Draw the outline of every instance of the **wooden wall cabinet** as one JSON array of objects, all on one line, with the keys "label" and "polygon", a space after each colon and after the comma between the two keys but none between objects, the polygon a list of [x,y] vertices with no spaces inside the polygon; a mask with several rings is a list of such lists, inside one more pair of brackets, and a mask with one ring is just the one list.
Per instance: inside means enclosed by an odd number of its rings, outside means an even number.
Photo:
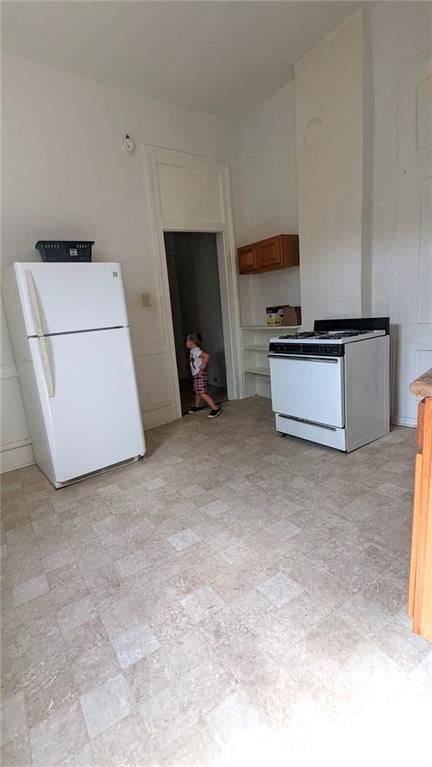
[{"label": "wooden wall cabinet", "polygon": [[281,234],[242,247],[238,249],[239,274],[248,274],[269,271],[299,265],[299,240],[298,235],[294,234],[293,235]]},{"label": "wooden wall cabinet", "polygon": [[242,274],[252,273],[258,271],[258,255],[257,244],[250,244],[242,247],[238,249],[239,273]]},{"label": "wooden wall cabinet", "polygon": [[417,438],[419,450],[416,457],[413,520],[410,571],[409,598],[409,614],[413,622],[413,631],[432,641],[432,369],[411,384],[410,389],[416,396],[423,397],[418,409]]}]

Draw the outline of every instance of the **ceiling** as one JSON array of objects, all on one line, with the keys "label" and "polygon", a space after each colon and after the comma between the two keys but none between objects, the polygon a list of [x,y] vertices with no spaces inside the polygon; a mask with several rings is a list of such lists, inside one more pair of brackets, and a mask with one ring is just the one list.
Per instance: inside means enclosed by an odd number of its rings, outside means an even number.
[{"label": "ceiling", "polygon": [[80,2],[69,0],[17,2],[2,2],[2,50],[46,65],[186,108],[237,118],[244,116],[269,97],[293,77],[295,61],[324,37],[361,3],[355,2],[278,2],[218,1],[132,2],[128,0]]}]

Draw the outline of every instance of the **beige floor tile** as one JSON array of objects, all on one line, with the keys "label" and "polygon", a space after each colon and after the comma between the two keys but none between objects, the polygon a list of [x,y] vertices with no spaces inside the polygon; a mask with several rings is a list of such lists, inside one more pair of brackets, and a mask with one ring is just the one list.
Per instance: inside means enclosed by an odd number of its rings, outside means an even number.
[{"label": "beige floor tile", "polygon": [[76,564],[69,564],[46,574],[51,593],[52,598],[58,609],[89,595],[89,590],[83,578],[80,570]]},{"label": "beige floor tile", "polygon": [[9,742],[0,749],[0,763],[5,767],[32,767],[30,744],[28,738],[24,737],[20,737]]},{"label": "beige floor tile", "polygon": [[77,655],[71,667],[73,676],[73,680],[81,695],[86,693],[106,680],[115,676],[121,672],[117,657],[110,642],[103,642]]},{"label": "beige floor tile", "polygon": [[158,649],[159,645],[159,641],[147,624],[141,624],[124,632],[111,636],[111,641],[117,656],[118,661],[122,669],[127,668]]},{"label": "beige floor tile", "polygon": [[67,547],[66,548],[62,548],[44,557],[43,558],[42,562],[45,573],[49,573],[64,567],[68,565],[72,565],[75,561],[76,557],[75,553]]},{"label": "beige floor tile", "polygon": [[279,608],[286,604],[301,593],[304,589],[297,583],[282,572],[278,572],[278,573],[265,581],[257,585],[257,590],[269,599],[272,604]]},{"label": "beige floor tile", "polygon": [[105,628],[99,617],[86,622],[67,632],[63,637],[65,645],[66,652],[69,662],[73,663],[78,658],[87,652],[92,650],[96,650],[99,646],[104,645],[108,640],[108,636]]},{"label": "beige floor tile", "polygon": [[195,627],[179,635],[172,642],[165,642],[161,647],[161,655],[168,667],[172,669],[174,676],[185,673],[193,668],[197,665],[214,657],[214,651],[209,643],[199,628]]},{"label": "beige floor tile", "polygon": [[190,618],[185,612],[181,604],[176,600],[165,604],[160,604],[151,614],[149,618],[149,625],[162,643],[171,643],[187,631],[192,629],[194,625]]},{"label": "beige floor tile", "polygon": [[253,587],[252,581],[247,577],[247,573],[240,572],[227,566],[223,568],[222,572],[211,579],[210,585],[223,600],[227,604],[238,601],[244,595],[250,591]]},{"label": "beige floor tile", "polygon": [[200,712],[200,716],[212,708],[229,692],[235,688],[237,684],[235,678],[217,656],[198,664],[182,675],[176,680],[178,690],[190,707],[194,707]]},{"label": "beige floor tile", "polygon": [[36,579],[43,576],[43,565],[38,550],[33,550],[30,556],[24,551],[10,555],[5,561],[2,567],[2,577],[3,589],[15,589],[19,590],[26,588],[25,583],[34,580],[38,583]]},{"label": "beige floor tile", "polygon": [[194,727],[199,722],[199,712],[193,707],[188,705],[188,701],[177,689],[176,685],[171,685],[152,697],[143,699],[139,707],[139,711],[146,729],[150,732],[152,742],[157,749],[167,748],[172,742]]},{"label": "beige floor tile", "polygon": [[111,604],[100,612],[100,617],[109,636],[113,637],[124,633],[132,628],[135,628],[145,623],[148,613],[144,599],[147,595],[143,595],[143,600],[136,599],[131,593],[129,596],[120,599],[116,598]]},{"label": "beige floor tile", "polygon": [[127,683],[123,675],[119,674],[105,681],[100,685],[94,688],[80,698],[81,706],[88,734],[92,738],[96,737],[130,714],[131,710],[130,695]]},{"label": "beige floor tile", "polygon": [[205,721],[217,744],[222,748],[229,747],[235,749],[264,725],[257,709],[251,703],[247,695],[241,688],[236,691],[230,692],[221,702],[205,715]]},{"label": "beige floor tile", "polygon": [[169,747],[162,752],[162,762],[164,767],[205,767],[218,767],[221,763],[221,754],[220,750],[211,736],[206,726],[201,723],[189,730],[185,736],[182,736],[169,745]]},{"label": "beige floor tile", "polygon": [[101,567],[84,577],[85,582],[92,598],[99,612],[103,611],[106,607],[110,606],[113,602],[122,599],[124,592],[124,582],[120,577],[118,572],[114,564]]},{"label": "beige floor tile", "polygon": [[57,611],[57,617],[62,633],[64,634],[93,619],[97,615],[94,603],[90,596],[86,596],[71,602]]},{"label": "beige floor tile", "polygon": [[337,621],[331,616],[323,621],[290,649],[286,661],[286,668],[295,680],[315,683],[318,685],[326,678],[337,671],[357,649],[362,641],[361,636],[339,617]]},{"label": "beige floor tile", "polygon": [[168,537],[168,540],[175,549],[175,550],[180,552],[192,545],[197,543],[200,541],[200,537],[190,528],[187,528],[182,530],[178,533],[172,535]]},{"label": "beige floor tile", "polygon": [[49,592],[49,586],[45,575],[41,575],[25,581],[13,589],[14,603],[17,607],[27,602],[45,594]]},{"label": "beige floor tile", "polygon": [[27,735],[27,723],[24,696],[22,692],[14,695],[3,701],[1,707],[1,721],[0,744],[2,746],[17,738]]},{"label": "beige floor tile", "polygon": [[87,742],[87,734],[81,710],[78,701],[70,706],[64,706],[61,711],[48,717],[30,730],[30,738],[33,767],[58,767],[65,764],[66,760],[84,748]]},{"label": "beige floor tile", "polygon": [[29,724],[32,727],[37,725],[51,714],[55,713],[65,706],[69,706],[78,700],[79,691],[74,682],[72,671],[67,668],[62,668],[49,672],[49,663],[44,660],[34,671],[31,679],[25,688],[25,695],[27,715]]},{"label": "beige floor tile", "polygon": [[181,604],[191,619],[193,623],[198,623],[219,610],[224,607],[225,604],[220,596],[209,586],[205,586],[191,593],[186,595],[180,599]]},{"label": "beige floor tile", "polygon": [[222,515],[228,508],[227,504],[219,500],[216,500],[206,504],[202,507],[202,511],[210,517],[216,518]]},{"label": "beige floor tile", "polygon": [[145,550],[140,550],[142,551],[133,552],[126,555],[115,562],[115,566],[119,574],[120,578],[124,579],[147,568],[148,562]]},{"label": "beige floor tile", "polygon": [[155,651],[155,652],[139,661],[130,667],[124,672],[130,689],[131,699],[134,704],[141,704],[146,698],[155,696],[170,685],[174,680],[177,673],[166,654],[161,651]]},{"label": "beige floor tile", "polygon": [[407,618],[405,625],[387,623],[376,634],[373,639],[374,644],[384,652],[389,658],[406,671],[410,671],[427,656],[430,651],[430,642],[412,632],[410,622]]},{"label": "beige floor tile", "polygon": [[157,767],[157,763],[153,757],[149,736],[142,719],[139,715],[129,715],[98,736],[94,737],[91,745],[94,756],[94,767]]}]

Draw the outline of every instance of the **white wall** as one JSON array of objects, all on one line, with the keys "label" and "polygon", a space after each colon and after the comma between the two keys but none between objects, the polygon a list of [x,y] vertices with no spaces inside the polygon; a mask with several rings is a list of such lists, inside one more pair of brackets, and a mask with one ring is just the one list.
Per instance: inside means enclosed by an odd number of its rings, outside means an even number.
[{"label": "white wall", "polygon": [[[245,244],[281,233],[298,233],[295,128],[295,90],[293,81],[286,85],[244,119],[239,125],[240,145],[241,199],[238,206],[242,213],[242,220],[237,219],[237,235],[239,244]],[[289,303],[295,305],[300,305],[300,290],[299,267],[260,275],[244,275],[239,278],[242,321],[242,325],[265,324],[265,310],[267,306]]]},{"label": "white wall", "polygon": [[[161,327],[160,297],[152,240],[147,170],[140,145],[155,144],[206,156],[230,160],[235,156],[237,132],[232,123],[217,117],[184,110],[78,78],[15,57],[4,56],[3,68],[3,189],[7,191],[3,199],[3,269],[16,260],[38,260],[33,245],[39,239],[94,239],[94,260],[120,261],[123,268],[140,395],[145,427],[157,424],[161,417],[158,408],[158,386],[164,375],[163,365],[158,377],[148,375],[142,363],[144,351],[156,343],[166,330]],[[3,399],[4,411],[10,419],[4,441],[27,445],[28,435],[15,377],[12,392],[8,383]],[[138,144],[138,152],[130,157],[121,148],[122,138],[128,131]],[[144,309],[139,296],[144,292],[151,294],[151,306]],[[6,467],[11,468],[22,460],[14,450]],[[10,358],[1,364],[9,366]]]},{"label": "white wall", "polygon": [[244,213],[243,230],[238,232],[239,239],[250,242],[280,233],[297,233],[297,196],[295,130],[295,89],[293,80],[286,85],[244,119],[239,125],[241,145],[242,179],[242,202]]},{"label": "white wall", "polygon": [[302,312],[304,325],[310,325],[315,318],[350,316],[360,316],[362,311],[363,152],[363,44],[363,10],[352,15],[329,36],[300,59],[296,65],[296,104],[299,230],[300,235]]}]

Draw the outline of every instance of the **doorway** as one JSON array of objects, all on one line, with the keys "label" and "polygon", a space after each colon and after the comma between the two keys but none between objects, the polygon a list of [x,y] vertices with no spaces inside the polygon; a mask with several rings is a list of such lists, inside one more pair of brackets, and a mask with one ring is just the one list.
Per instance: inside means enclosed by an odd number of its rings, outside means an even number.
[{"label": "doorway", "polygon": [[218,404],[227,399],[226,367],[218,261],[217,238],[216,233],[200,232],[165,232],[164,237],[177,367],[182,415],[186,414],[194,403],[192,376],[190,369],[188,352],[184,345],[188,332],[199,331],[203,338],[202,347],[210,356],[208,368],[208,392]]}]

